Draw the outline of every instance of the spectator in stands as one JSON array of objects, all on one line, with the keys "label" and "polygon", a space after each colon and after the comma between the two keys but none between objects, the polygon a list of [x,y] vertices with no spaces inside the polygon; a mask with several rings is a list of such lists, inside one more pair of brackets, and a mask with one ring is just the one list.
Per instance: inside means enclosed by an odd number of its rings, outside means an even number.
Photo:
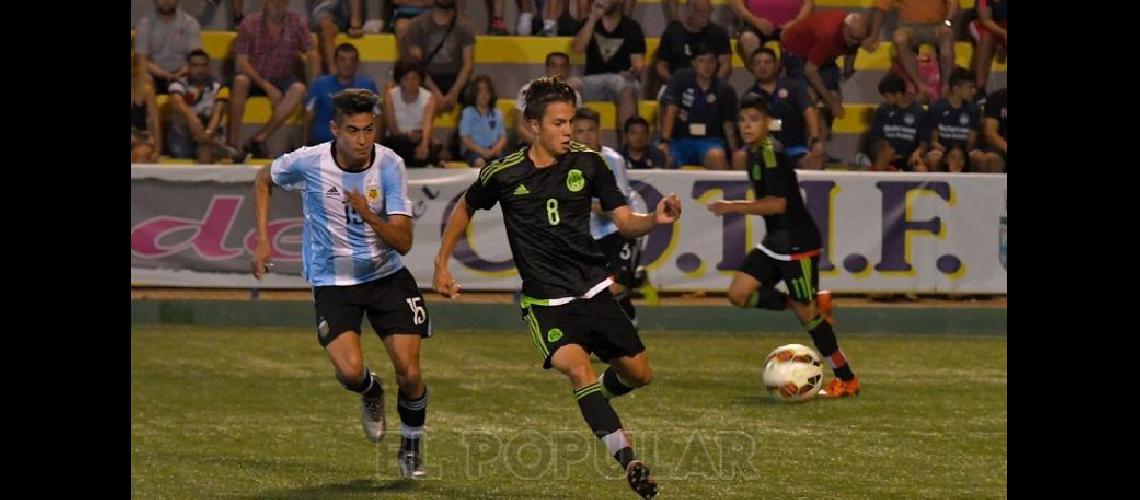
[{"label": "spectator in stands", "polygon": [[386,7],[391,10],[388,24],[395,36],[399,45],[406,36],[407,30],[409,25],[413,19],[423,14],[431,11],[434,4],[434,0],[391,0],[386,3]]},{"label": "spectator in stands", "polygon": [[736,147],[735,119],[737,112],[737,95],[730,85],[716,76],[716,56],[711,48],[698,42],[693,48],[692,67],[678,71],[663,95],[664,115],[660,146],[663,152],[667,151],[675,166],[702,165],[710,169],[725,169],[727,165],[726,151],[734,151]]},{"label": "spectator in stands", "polygon": [[[515,107],[515,130],[518,142],[528,144],[532,142],[534,137],[526,125],[526,121],[523,115],[525,107],[525,93],[530,85],[529,81],[518,91]],[[556,76],[565,81],[569,76],[570,58],[568,54],[561,52],[552,52],[546,55],[545,64],[545,76]],[[582,106],[583,102],[580,94],[576,90],[577,106]]]},{"label": "spectator in stands", "polygon": [[801,81],[815,93],[813,99],[822,99],[834,118],[841,119],[845,116],[839,84],[840,76],[835,60],[839,55],[845,55],[844,79],[854,73],[855,59],[860,43],[868,37],[868,21],[865,15],[856,13],[846,13],[841,10],[830,10],[812,14],[784,29],[781,35],[781,45],[783,53],[783,63],[788,78]]},{"label": "spectator in stands", "polygon": [[[504,17],[504,5],[506,0],[485,0],[488,5],[487,10],[490,12],[488,34],[495,36],[507,36],[510,34],[508,30],[506,21]],[[516,29],[517,34],[521,36],[529,36],[532,34],[535,8],[535,0],[515,0],[519,13]]]},{"label": "spectator in stands", "polygon": [[[333,101],[333,96],[342,90],[350,88],[360,88],[369,90],[375,94],[380,95],[373,78],[357,72],[360,57],[358,49],[350,43],[342,43],[334,50],[335,73],[318,77],[312,84],[306,99],[303,136],[309,146],[334,140],[334,135],[329,127],[334,118],[335,107]],[[374,125],[378,136],[381,129],[381,111],[376,109]]]},{"label": "spectator in stands", "polygon": [[[244,0],[231,0],[232,26],[235,29],[240,26],[244,18]],[[216,7],[222,3],[222,0],[206,0],[206,3],[213,7]]]},{"label": "spectator in stands", "polygon": [[406,56],[421,61],[427,72],[426,86],[433,93],[435,106],[433,112],[437,115],[456,107],[474,67],[475,37],[468,23],[456,10],[456,0],[436,0],[433,10],[414,19],[409,25],[401,50]]},{"label": "spectator in stands", "polygon": [[712,9],[711,0],[690,0],[687,4],[684,21],[672,21],[667,25],[661,38],[656,57],[655,69],[663,85],[667,85],[672,75],[679,69],[689,67],[693,45],[699,42],[711,47],[716,55],[719,63],[717,75],[720,79],[727,79],[731,71],[731,46],[728,34],[724,28],[710,23]]},{"label": "spectator in stands", "polygon": [[973,66],[976,78],[976,84],[980,95],[984,95],[995,53],[995,49],[999,48],[1005,53],[1007,38],[1007,0],[977,0],[977,18],[970,23],[970,32],[976,43],[973,55]]},{"label": "spectator in stands", "polygon": [[624,145],[619,152],[626,159],[631,169],[666,169],[671,167],[668,157],[659,149],[652,147],[650,143],[650,124],[646,119],[639,116],[635,116],[626,121],[624,125]]},{"label": "spectator in stands", "polygon": [[295,110],[305,95],[306,87],[293,73],[294,65],[301,54],[305,54],[308,61],[308,81],[315,80],[320,68],[320,58],[310,39],[310,34],[301,18],[286,9],[287,0],[266,0],[263,9],[246,17],[239,29],[234,45],[237,73],[234,78],[230,111],[229,144],[236,146],[247,99],[252,96],[264,96],[268,98],[273,111],[270,120],[261,127],[242,148],[255,157],[262,158],[269,157],[264,145],[271,134],[277,130]]},{"label": "spectator in stands", "polygon": [[[596,0],[547,0],[547,14],[544,23],[544,36],[575,36],[585,21],[592,7]],[[628,17],[632,17],[637,1],[633,0],[617,0],[621,5],[621,12]],[[674,15],[669,18],[675,20],[681,19],[678,15]]]},{"label": "spectator in stands", "polygon": [[398,85],[391,87],[383,101],[384,115],[387,126],[387,135],[381,143],[392,149],[405,160],[407,167],[421,167],[437,164],[439,146],[432,142],[434,94],[422,85],[426,73],[421,63],[415,60],[401,60],[394,67],[394,77]]},{"label": "spectator in stands", "polygon": [[507,145],[507,136],[503,113],[496,107],[497,95],[490,77],[486,75],[480,75],[474,78],[472,87],[474,95],[473,104],[463,110],[458,130],[462,144],[462,155],[469,165],[476,168],[481,168],[491,161],[499,157]]},{"label": "spectator in stands", "polygon": [[137,53],[132,44],[131,61],[131,163],[157,162],[161,153],[161,139],[159,118],[155,92],[152,81],[147,75],[143,65],[141,55]]},{"label": "spectator in stands", "polygon": [[243,162],[247,154],[225,144],[223,121],[229,97],[229,89],[209,73],[209,55],[199,48],[188,55],[189,75],[170,83],[170,104],[174,111],[166,135],[168,153],[174,158],[196,158],[199,164],[210,164],[222,157],[230,158],[236,163]]},{"label": "spectator in stands", "polygon": [[979,110],[973,101],[976,90],[973,72],[962,68],[957,68],[949,75],[950,93],[930,106],[927,120],[931,128],[930,149],[927,155],[927,167],[933,171],[963,172],[968,163],[977,166],[984,160],[978,139],[981,128],[981,119]]},{"label": "spectator in stands", "polygon": [[312,12],[312,18],[313,29],[317,34],[322,60],[322,69],[324,73],[333,74],[336,70],[335,56],[336,44],[336,36],[338,32],[346,33],[349,37],[356,38],[363,36],[363,26],[367,12],[367,2],[363,0],[318,0]]},{"label": "spectator in stands", "polygon": [[187,56],[191,51],[202,47],[201,41],[200,26],[196,19],[178,7],[178,0],[154,0],[155,12],[140,19],[137,25],[135,39],[136,49],[148,74],[152,77],[155,91],[159,94],[167,94],[169,83],[188,74]]},{"label": "spectator in stands", "polygon": [[[754,52],[751,58],[751,68],[756,80],[748,92],[763,97],[767,102],[773,123],[770,128],[785,153],[795,162],[796,168],[818,170],[823,169],[827,159],[822,139],[822,126],[819,114],[808,94],[807,89],[801,81],[779,77],[780,62],[775,51],[766,47],[761,47]],[[734,160],[734,164],[747,161],[747,152],[741,151],[733,154],[743,156]]]},{"label": "spectator in stands", "polygon": [[[920,101],[927,102],[939,91],[943,95],[948,93],[948,76],[953,65],[954,57],[952,22],[957,15],[959,0],[875,0],[872,16],[870,36],[864,41],[864,48],[871,53],[877,49],[880,35],[879,33],[885,13],[893,8],[894,3],[898,5],[898,27],[892,36],[899,62],[909,78],[917,87]],[[937,48],[940,62],[941,89],[931,88],[925,84],[918,71],[918,48],[923,43],[932,44]]]},{"label": "spectator in stands", "polygon": [[584,76],[570,79],[571,85],[578,89],[585,100],[605,100],[615,102],[618,108],[618,123],[622,123],[637,114],[637,103],[641,76],[645,68],[646,41],[640,25],[637,21],[623,14],[621,0],[597,0],[592,4],[589,16],[573,40],[573,52],[586,54]]},{"label": "spectator in stands", "polygon": [[986,145],[984,157],[977,170],[985,172],[1007,172],[1007,89],[1003,88],[989,95],[985,107],[983,123],[983,133]]},{"label": "spectator in stands", "polygon": [[814,0],[730,0],[730,5],[733,11],[743,22],[738,41],[741,58],[746,60],[759,48],[770,41],[779,41],[782,32],[793,23],[802,20],[812,13],[814,6]]},{"label": "spectator in stands", "polygon": [[877,171],[926,171],[925,154],[930,135],[925,112],[906,91],[906,82],[898,75],[890,71],[880,81],[878,89],[886,102],[876,110],[869,136],[869,142],[873,164],[871,169]]}]

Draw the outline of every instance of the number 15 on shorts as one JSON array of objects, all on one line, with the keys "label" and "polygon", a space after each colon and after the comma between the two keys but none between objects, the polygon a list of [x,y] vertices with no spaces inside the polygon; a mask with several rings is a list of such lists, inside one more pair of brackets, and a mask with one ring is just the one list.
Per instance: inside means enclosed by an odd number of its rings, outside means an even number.
[{"label": "number 15 on shorts", "polygon": [[422,297],[415,297],[413,298],[407,298],[406,301],[414,316],[414,325],[420,325],[426,320],[426,312],[423,306],[418,302],[422,301]]}]

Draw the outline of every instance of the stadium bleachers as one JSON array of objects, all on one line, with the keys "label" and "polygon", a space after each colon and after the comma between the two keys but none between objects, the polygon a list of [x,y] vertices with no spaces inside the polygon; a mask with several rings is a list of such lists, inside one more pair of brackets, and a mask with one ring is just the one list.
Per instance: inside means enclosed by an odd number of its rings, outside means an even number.
[{"label": "stadium bleachers", "polygon": [[[572,54],[570,37],[511,37],[477,36],[475,74],[490,74],[500,97],[498,107],[504,112],[509,130],[513,125],[513,102],[518,89],[530,79],[542,75],[545,55],[556,50],[571,54],[572,74],[580,73],[584,55]],[[856,74],[842,85],[848,115],[834,124],[828,150],[831,156],[850,161],[857,149],[861,135],[869,128],[871,116],[880,99],[876,89],[878,81],[890,68],[893,48],[887,36],[877,51],[870,53],[861,50],[856,59]],[[337,41],[353,43],[361,52],[360,72],[372,76],[380,87],[388,81],[397,56],[395,39],[391,34],[368,35],[354,40],[342,34]],[[224,23],[203,23],[203,48],[210,54],[213,73],[228,78],[232,73],[232,48],[236,32],[208,28],[226,28]],[[243,141],[255,133],[260,124],[268,120],[271,112],[267,98],[257,97],[249,99],[239,135]],[[635,12],[647,35],[658,35],[664,28],[664,3],[660,0],[639,2]],[[270,153],[279,153],[301,142],[301,114],[299,110],[269,142]],[[603,141],[612,144],[617,140],[618,127],[614,105],[608,102],[589,102],[589,106],[602,114]],[[739,93],[751,85],[753,78],[736,52],[736,43],[733,39],[733,72],[728,81]],[[455,131],[459,109],[436,118],[434,135],[442,140]],[[872,0],[822,0],[816,2],[817,8],[866,9]],[[992,90],[1006,86],[1006,63],[999,59],[994,65],[987,88]],[[484,25],[481,1],[468,0],[466,10],[472,24],[479,33]],[[969,67],[973,49],[972,43],[961,41],[955,44],[956,64]],[[642,100],[638,112],[651,121],[655,121],[658,104],[653,100]],[[150,1],[132,0],[132,24],[149,10]],[[719,9],[713,20],[725,20],[732,16],[725,0],[713,0]],[[304,1],[292,0],[290,8],[307,19]],[[651,55],[659,45],[659,36],[647,36],[647,46]],[[193,2],[183,1],[183,8],[194,14]],[[973,0],[960,2],[964,9],[973,8]],[[509,18],[514,7],[513,2],[507,2]],[[932,52],[932,48],[923,46],[923,52]]]}]

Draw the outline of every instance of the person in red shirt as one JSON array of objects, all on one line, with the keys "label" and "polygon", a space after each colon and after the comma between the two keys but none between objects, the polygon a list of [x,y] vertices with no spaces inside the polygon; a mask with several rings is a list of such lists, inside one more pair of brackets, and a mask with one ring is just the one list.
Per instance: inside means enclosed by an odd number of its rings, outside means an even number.
[{"label": "person in red shirt", "polygon": [[813,99],[823,99],[834,118],[841,119],[845,116],[839,85],[840,75],[835,59],[841,55],[846,55],[843,74],[844,79],[854,73],[855,56],[860,45],[869,35],[869,20],[864,14],[846,12],[842,10],[829,10],[811,14],[784,30],[781,36],[781,45],[788,78],[802,80],[813,92]]}]

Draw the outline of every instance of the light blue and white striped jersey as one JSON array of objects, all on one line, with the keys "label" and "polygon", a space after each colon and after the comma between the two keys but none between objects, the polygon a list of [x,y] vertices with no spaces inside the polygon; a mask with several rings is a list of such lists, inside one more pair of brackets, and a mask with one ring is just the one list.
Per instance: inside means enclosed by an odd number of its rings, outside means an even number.
[{"label": "light blue and white striped jersey", "polygon": [[[614,175],[618,189],[630,203],[631,188],[625,166],[627,161],[615,150],[607,146],[601,146],[600,154]],[[593,239],[598,240],[619,230],[608,214],[599,214],[591,213],[590,224],[590,231]]]},{"label": "light blue and white striped jersey", "polygon": [[386,146],[374,145],[374,159],[368,169],[358,172],[349,172],[341,169],[334,159],[332,141],[313,146],[300,148],[273,161],[270,170],[272,182],[287,190],[300,190],[302,194],[304,219],[302,245],[303,275],[312,286],[342,286],[366,283],[399,271],[403,266],[398,252],[387,245],[347,202],[347,191],[357,191],[366,196],[370,208],[384,219],[393,214],[413,215],[407,193],[404,161]]}]

